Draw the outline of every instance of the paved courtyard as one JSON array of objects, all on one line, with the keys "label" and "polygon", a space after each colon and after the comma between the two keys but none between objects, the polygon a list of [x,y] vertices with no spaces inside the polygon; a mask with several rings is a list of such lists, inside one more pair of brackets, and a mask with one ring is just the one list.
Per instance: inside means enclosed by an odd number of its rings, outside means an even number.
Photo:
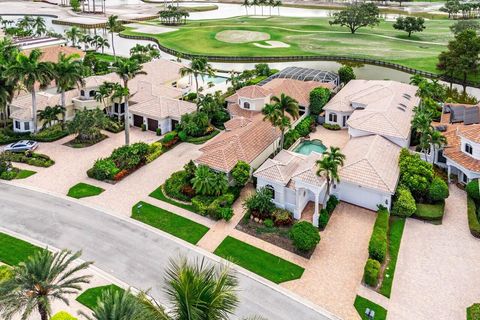
[{"label": "paved courtyard", "polygon": [[332,146],[335,147],[343,148],[346,144],[348,142],[349,138],[348,130],[329,130],[324,128],[324,127],[320,125],[316,127],[316,131],[310,134],[310,139],[317,139],[321,140],[324,145],[328,147]]},{"label": "paved courtyard", "polygon": [[401,245],[389,307],[388,318],[394,320],[421,319],[466,319],[465,309],[473,303],[479,301],[480,295],[480,240],[471,236],[468,226],[466,208],[466,193],[451,184],[450,189],[450,196],[446,202],[446,210],[442,225],[435,225],[412,219],[407,219]]}]

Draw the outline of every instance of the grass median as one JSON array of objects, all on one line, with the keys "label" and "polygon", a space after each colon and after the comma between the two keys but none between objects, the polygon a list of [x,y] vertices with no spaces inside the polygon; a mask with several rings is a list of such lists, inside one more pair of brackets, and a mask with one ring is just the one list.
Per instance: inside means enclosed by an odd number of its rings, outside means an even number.
[{"label": "grass median", "polygon": [[27,260],[28,257],[39,251],[45,250],[41,248],[24,241],[3,233],[0,233],[0,261],[6,264],[11,266],[16,265],[21,262]]}]

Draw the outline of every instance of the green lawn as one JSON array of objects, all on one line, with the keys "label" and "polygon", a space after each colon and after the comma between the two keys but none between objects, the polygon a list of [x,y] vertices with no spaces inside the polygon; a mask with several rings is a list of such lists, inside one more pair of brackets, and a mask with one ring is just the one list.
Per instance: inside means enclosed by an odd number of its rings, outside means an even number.
[{"label": "green lawn", "polygon": [[163,190],[163,185],[162,185],[152,192],[149,196],[155,198],[155,199],[163,201],[179,207],[192,212],[197,213],[192,204],[185,204],[174,200],[165,196]]},{"label": "green lawn", "polygon": [[387,310],[380,306],[362,297],[357,295],[355,300],[354,302],[354,306],[357,311],[362,319],[363,320],[369,320],[369,319],[365,314],[366,309],[369,308],[369,309],[374,311],[375,315],[374,319],[377,320],[385,320],[387,315]]},{"label": "green lawn", "polygon": [[180,238],[190,243],[195,244],[208,232],[209,228],[198,223],[163,209],[144,202],[138,202],[132,209],[132,218],[142,222]]},{"label": "green lawn", "polygon": [[229,236],[216,248],[214,252],[215,254],[231,261],[236,264],[269,280],[276,283],[281,283],[287,281],[298,279],[303,275],[304,268],[274,255]]},{"label": "green lawn", "polygon": [[37,173],[35,171],[27,170],[20,170],[15,178],[16,179],[25,179]]},{"label": "green lawn", "polygon": [[433,204],[428,204],[418,203],[416,204],[417,208],[415,213],[414,216],[418,218],[423,220],[434,221],[438,221],[442,219],[444,214],[444,208],[445,204],[444,201]]},{"label": "green lawn", "polygon": [[35,252],[43,250],[42,248],[33,245],[29,243],[19,239],[13,237],[3,233],[0,233],[0,261],[8,265],[16,265],[21,262],[26,260],[30,256],[32,256]]},{"label": "green lawn", "polygon": [[388,238],[389,236],[389,246],[388,250],[390,258],[389,262],[387,266],[384,271],[383,280],[380,289],[380,293],[386,297],[390,298],[391,289],[393,283],[395,270],[402,237],[405,224],[405,219],[396,217],[391,217]]},{"label": "green lawn", "polygon": [[119,291],[121,292],[125,290],[113,284],[110,285],[96,287],[88,289],[78,296],[76,300],[80,303],[89,308],[90,309],[92,309],[97,306],[97,300],[101,297],[103,292],[107,290]]},{"label": "green lawn", "polygon": [[104,190],[103,188],[97,187],[89,184],[83,183],[78,183],[69,189],[67,196],[78,199],[82,198],[87,197],[95,196],[101,194]]},{"label": "green lawn", "polygon": [[[429,20],[425,22],[426,28],[424,32],[415,34],[409,39],[405,32],[392,29],[393,21],[383,21],[376,28],[363,28],[353,35],[345,28],[337,26],[330,26],[328,22],[331,18],[305,18],[283,17],[274,16],[269,18],[259,19],[248,17],[238,17],[225,19],[189,21],[186,25],[176,26],[179,30],[150,36],[155,37],[163,45],[183,53],[202,54],[225,56],[242,56],[246,57],[308,55],[337,55],[353,57],[370,58],[388,61],[432,72],[437,72],[435,67],[438,54],[445,49],[447,42],[453,37],[448,27],[454,22],[449,20]],[[225,30],[240,30],[264,32],[270,34],[270,40],[280,41],[290,45],[285,48],[260,48],[254,43],[266,45],[265,41],[254,41],[246,43],[234,43],[224,42],[216,39],[217,33]],[[126,34],[138,34],[131,28],[123,32]]]},{"label": "green lawn", "polygon": [[115,57],[112,55],[103,53],[93,52],[89,52],[89,54],[94,56],[99,60],[109,62],[113,62],[115,61]]}]

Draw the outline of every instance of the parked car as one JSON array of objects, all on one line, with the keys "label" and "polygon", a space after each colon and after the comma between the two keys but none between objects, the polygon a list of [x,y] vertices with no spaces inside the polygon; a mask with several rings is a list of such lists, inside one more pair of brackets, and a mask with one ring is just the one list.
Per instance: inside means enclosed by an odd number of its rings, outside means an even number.
[{"label": "parked car", "polygon": [[23,140],[7,145],[4,149],[4,151],[15,152],[20,152],[31,151],[35,150],[38,146],[38,142],[30,140]]}]

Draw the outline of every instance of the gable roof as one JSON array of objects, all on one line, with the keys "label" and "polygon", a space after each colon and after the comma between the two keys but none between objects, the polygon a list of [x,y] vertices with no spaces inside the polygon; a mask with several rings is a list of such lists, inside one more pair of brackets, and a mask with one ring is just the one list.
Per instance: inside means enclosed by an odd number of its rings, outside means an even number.
[{"label": "gable roof", "polygon": [[155,97],[150,100],[132,105],[129,110],[132,113],[138,114],[153,118],[159,119],[163,119],[168,117],[173,118],[179,120],[182,115],[196,111],[196,105],[190,102],[180,100],[162,96],[163,97]]},{"label": "gable roof", "polygon": [[[12,111],[10,115],[10,118],[19,120],[30,121],[33,119],[32,110],[32,98],[30,94],[22,94],[12,101],[11,106]],[[37,111],[45,110],[46,107],[49,106],[53,107],[57,105],[61,105],[61,93],[49,93],[44,91],[36,93],[36,105]],[[65,92],[65,97],[66,105],[72,104],[72,99],[79,95],[79,91],[76,89]]]},{"label": "gable roof", "polygon": [[363,186],[369,188],[392,194],[394,193],[398,182],[400,171],[398,163],[401,148],[388,140],[378,135],[371,135],[362,137],[352,138],[341,151],[346,157],[344,166],[339,170],[340,182],[345,181]]},{"label": "gable roof", "polygon": [[320,83],[316,81],[304,81],[300,80],[279,78],[275,78],[263,85],[262,87],[270,91],[273,94],[271,95],[280,97],[282,93],[295,99],[300,106],[308,107],[310,103],[310,92],[314,89],[318,87],[323,87],[331,90],[333,89],[333,85],[329,83]]},{"label": "gable roof", "polygon": [[272,93],[268,90],[263,88],[263,87],[256,85],[252,85],[250,86],[246,86],[238,90],[236,93],[238,97],[253,99],[263,98],[267,97]]},{"label": "gable roof", "polygon": [[[46,62],[52,62],[56,63],[58,61],[58,57],[60,53],[64,53],[65,55],[78,54],[82,60],[85,55],[85,51],[73,47],[67,46],[52,46],[48,47],[38,48],[42,53],[39,61]],[[29,55],[33,49],[22,50],[22,54]]]}]

